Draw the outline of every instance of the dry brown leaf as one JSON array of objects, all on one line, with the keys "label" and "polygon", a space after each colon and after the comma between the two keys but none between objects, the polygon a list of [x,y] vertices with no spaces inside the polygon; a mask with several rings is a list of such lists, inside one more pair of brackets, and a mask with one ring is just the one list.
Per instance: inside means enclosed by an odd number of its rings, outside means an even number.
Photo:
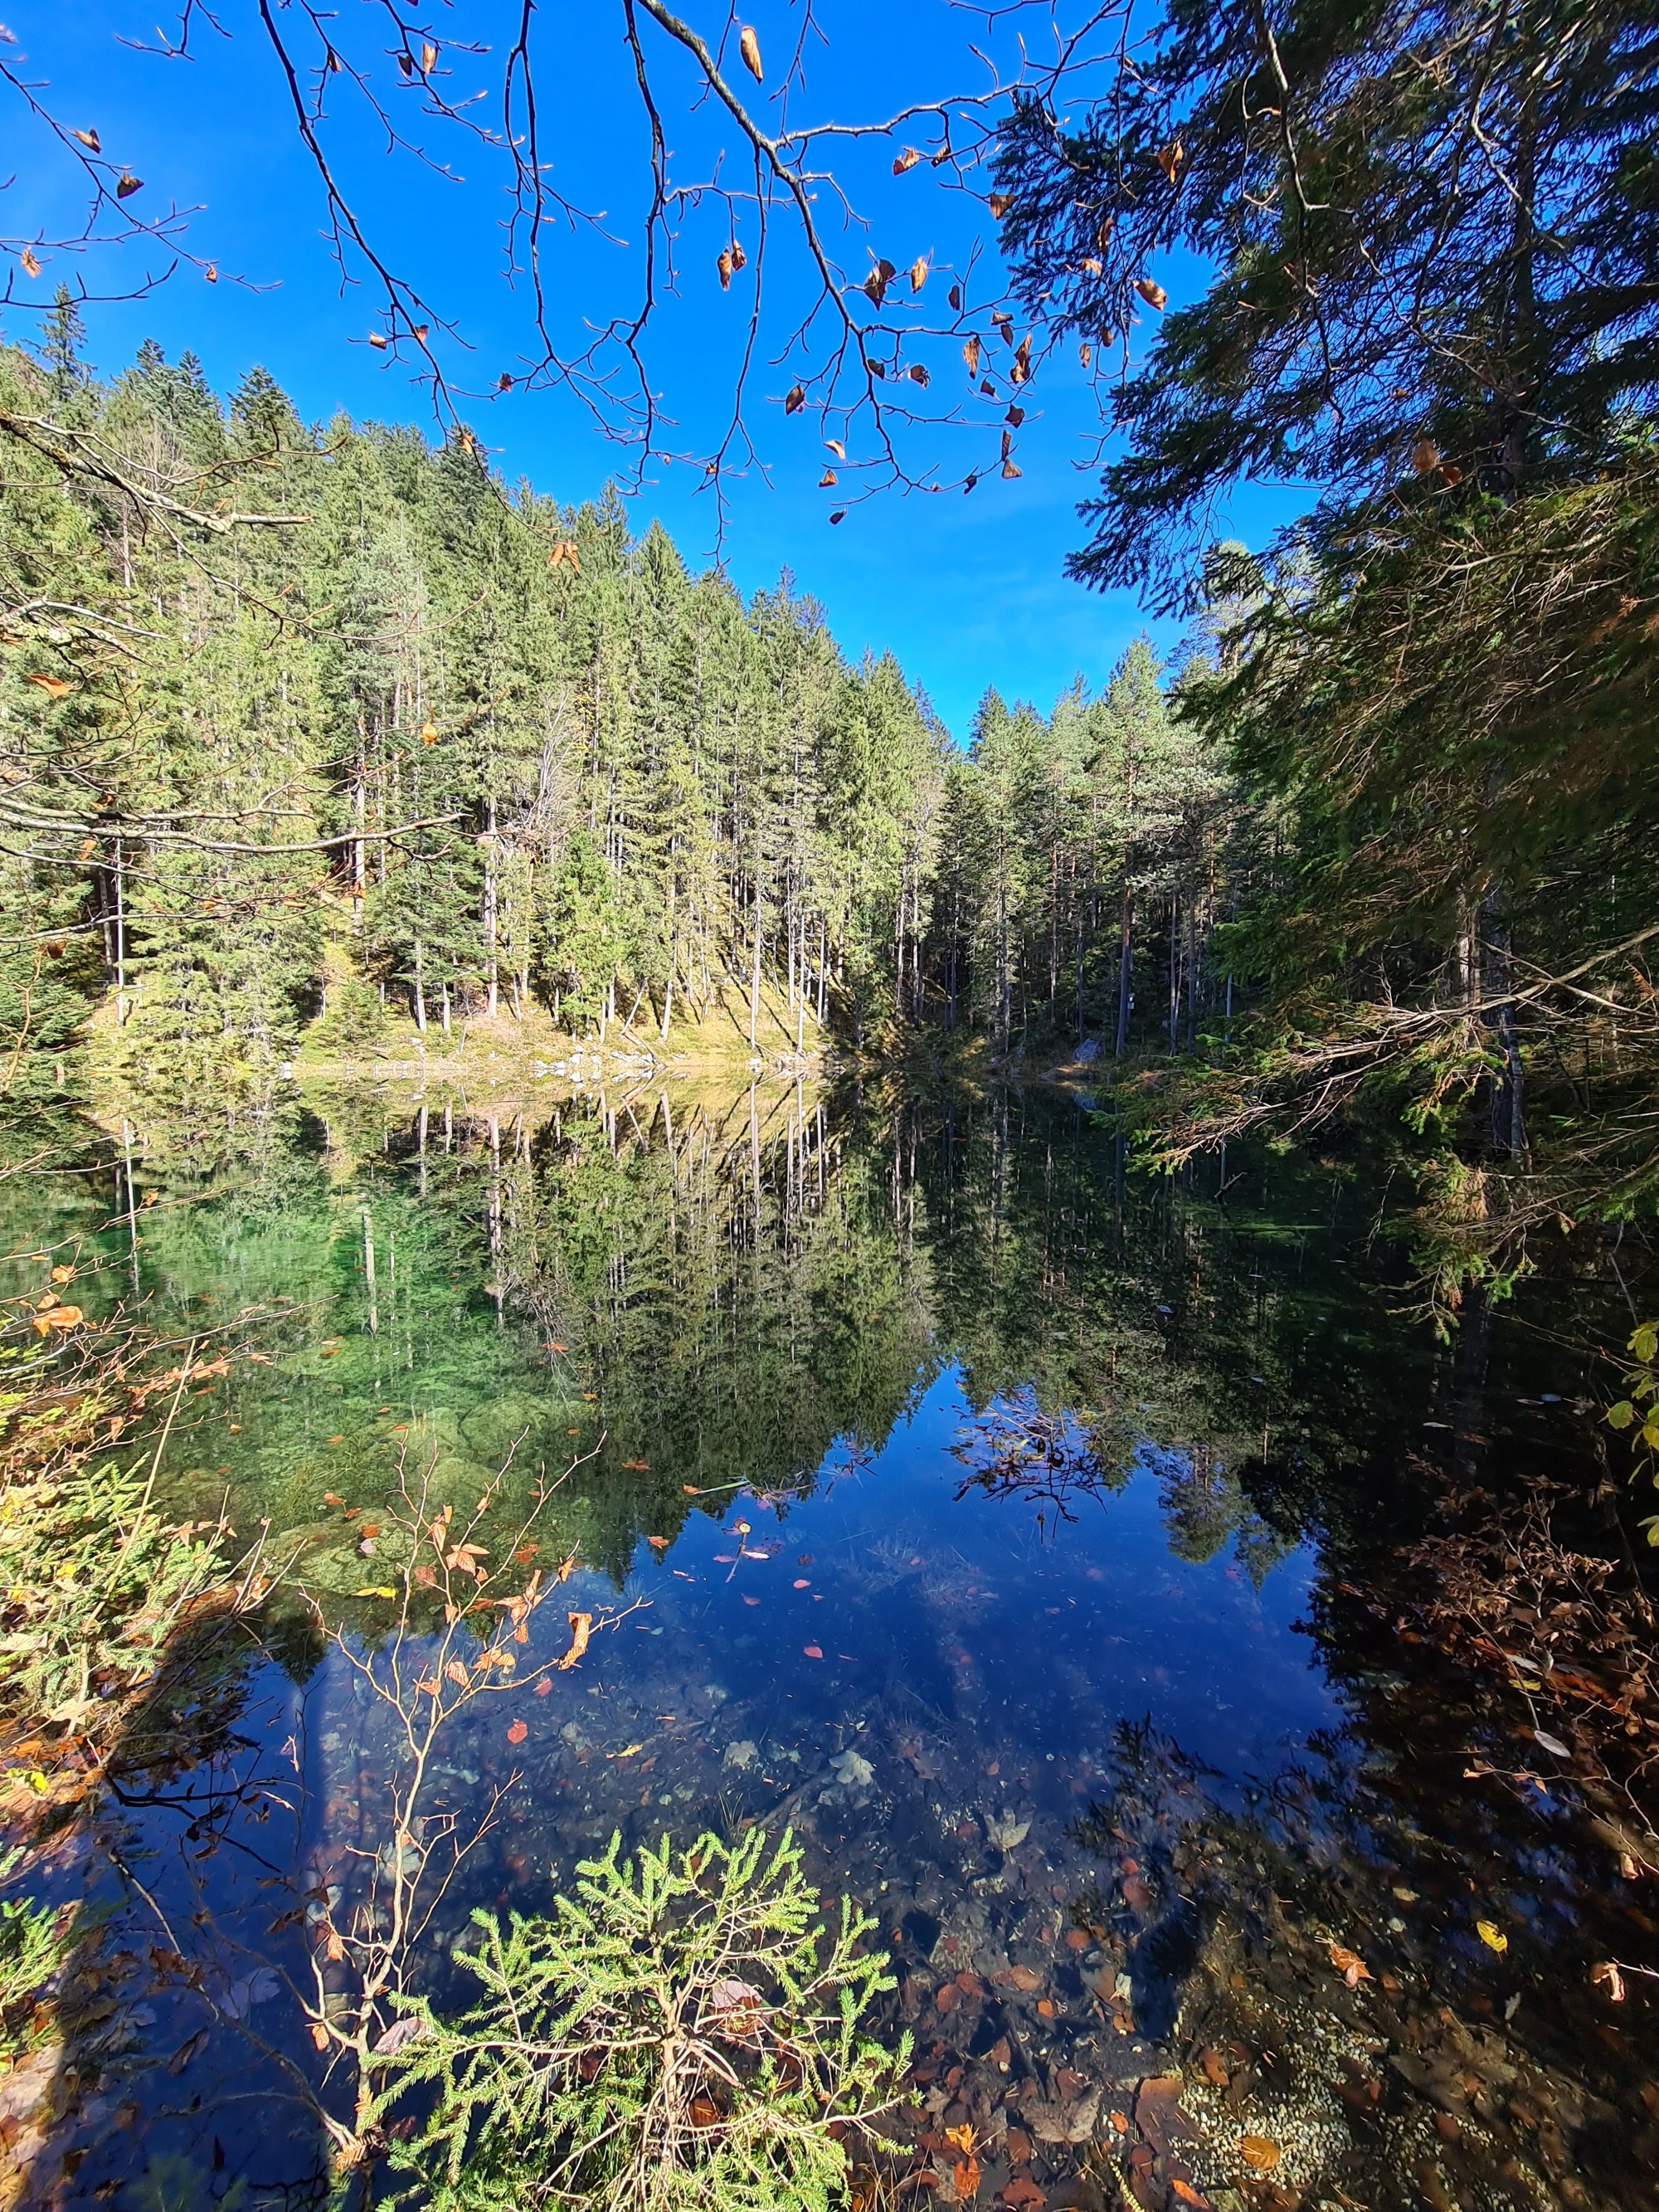
[{"label": "dry brown leaf", "polygon": [[926,256],[919,257],[911,265],[908,273],[909,286],[913,294],[918,294],[923,289],[929,270],[929,264]]},{"label": "dry brown leaf", "polygon": [[1626,1997],[1626,1984],[1619,1966],[1613,1961],[1602,1961],[1592,1969],[1590,1978],[1593,1984],[1604,1985],[1611,2001],[1616,2003],[1624,2002]]},{"label": "dry brown leaf", "polygon": [[740,242],[734,239],[729,247],[733,272],[740,271],[746,264],[746,253]]},{"label": "dry brown leaf", "polygon": [[41,689],[53,700],[59,700],[79,688],[72,683],[47,674],[36,672],[28,674],[25,680]]},{"label": "dry brown leaf", "polygon": [[921,386],[927,386],[930,380],[930,374],[925,365],[918,363],[911,365],[908,372],[910,380]]},{"label": "dry brown leaf", "polygon": [[994,217],[1000,219],[1012,209],[1014,196],[1011,193],[1000,193],[993,191],[989,196],[989,207]]},{"label": "dry brown leaf", "polygon": [[368,343],[373,349],[386,349],[388,342],[386,337],[379,332],[374,332],[369,335]]},{"label": "dry brown leaf", "polygon": [[970,2156],[955,2165],[953,2177],[958,2203],[970,2203],[976,2197],[980,2186],[981,2171],[978,2160]]},{"label": "dry brown leaf", "polygon": [[1333,1941],[1328,1946],[1332,1964],[1340,1972],[1350,1987],[1356,1987],[1361,1980],[1371,1978],[1370,1971],[1358,1954],[1349,1948]]},{"label": "dry brown leaf", "polygon": [[507,1730],[507,1740],[510,1745],[516,1746],[525,1741],[528,1735],[527,1725],[522,1718],[515,1718]]},{"label": "dry brown leaf", "polygon": [[721,251],[717,262],[717,268],[722,289],[729,289],[733,269],[732,257],[729,247]]},{"label": "dry brown leaf", "polygon": [[41,264],[29,247],[26,246],[21,251],[20,256],[21,264],[26,274],[32,278],[39,277],[41,273]]},{"label": "dry brown leaf", "polygon": [[1181,140],[1178,137],[1157,153],[1157,161],[1167,180],[1173,185],[1176,181],[1184,157],[1184,149]]},{"label": "dry brown leaf", "polygon": [[739,41],[740,54],[744,64],[757,82],[763,81],[763,74],[761,53],[757,34],[752,27],[745,25],[742,27]]},{"label": "dry brown leaf", "polygon": [[818,482],[818,489],[830,488],[837,484],[838,477],[835,471],[827,468]]},{"label": "dry brown leaf", "polygon": [[905,173],[918,164],[922,157],[918,150],[907,146],[894,161],[892,166],[892,173],[896,176]]},{"label": "dry brown leaf", "polygon": [[99,135],[95,129],[83,130],[75,130],[70,133],[74,138],[94,154],[102,152]]},{"label": "dry brown leaf", "polygon": [[804,389],[799,383],[791,387],[785,398],[785,410],[787,416],[792,416],[802,410],[805,397]]},{"label": "dry brown leaf", "polygon": [[839,459],[844,461],[846,455],[844,444],[840,440],[830,439],[824,441],[827,448]]},{"label": "dry brown leaf", "polygon": [[1092,347],[1085,343],[1079,345],[1079,350],[1080,365],[1086,370],[1091,367],[1092,360]]},{"label": "dry brown leaf", "polygon": [[963,348],[963,356],[970,377],[978,376],[981,349],[981,340],[975,333],[969,337]]},{"label": "dry brown leaf", "polygon": [[592,1630],[592,1615],[585,1612],[571,1612],[567,1615],[573,1639],[569,1650],[556,1662],[558,1671],[567,1671],[574,1667],[587,1649]]},{"label": "dry brown leaf", "polygon": [[423,73],[429,75],[439,59],[439,49],[433,42],[427,41],[422,43],[421,65]]},{"label": "dry brown leaf", "polygon": [[1414,441],[1410,450],[1410,463],[1413,471],[1420,477],[1432,473],[1439,465],[1441,459],[1439,450],[1432,439],[1424,434]]},{"label": "dry brown leaf", "polygon": [[116,188],[118,199],[124,201],[143,189],[143,180],[128,172],[124,172],[118,180]]},{"label": "dry brown leaf", "polygon": [[945,2140],[967,2157],[971,2156],[975,2148],[975,2131],[971,2124],[965,2123],[957,2126],[946,2128],[944,2131]]},{"label": "dry brown leaf", "polygon": [[1247,2134],[1240,2139],[1237,2147],[1239,2156],[1254,2173],[1265,2174],[1271,2172],[1279,2165],[1281,2155],[1280,2146],[1272,2139],[1259,2135]]},{"label": "dry brown leaf", "polygon": [[1135,280],[1134,289],[1155,311],[1162,312],[1166,305],[1167,295],[1164,288],[1150,278],[1143,277]]}]

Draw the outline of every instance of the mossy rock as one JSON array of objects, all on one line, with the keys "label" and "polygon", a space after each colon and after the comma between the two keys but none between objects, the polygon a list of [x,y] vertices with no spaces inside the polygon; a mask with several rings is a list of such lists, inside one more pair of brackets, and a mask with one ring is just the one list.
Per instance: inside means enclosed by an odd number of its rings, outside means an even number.
[{"label": "mossy rock", "polygon": [[539,1451],[542,1437],[563,1413],[562,1404],[553,1404],[524,1392],[512,1392],[477,1407],[459,1425],[466,1449],[481,1458],[491,1459],[497,1466],[516,1445],[520,1451]]},{"label": "mossy rock", "polygon": [[495,1470],[480,1462],[453,1453],[441,1456],[433,1466],[427,1485],[428,1504],[434,1510],[444,1504],[453,1504],[459,1512],[471,1513],[496,1480]]}]

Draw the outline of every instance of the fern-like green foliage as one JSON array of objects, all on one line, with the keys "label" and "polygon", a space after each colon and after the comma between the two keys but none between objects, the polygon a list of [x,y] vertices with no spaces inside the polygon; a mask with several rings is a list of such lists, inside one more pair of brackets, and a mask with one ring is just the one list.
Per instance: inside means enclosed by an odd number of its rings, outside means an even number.
[{"label": "fern-like green foliage", "polygon": [[151,1674],[184,1611],[226,1571],[216,1545],[196,1534],[173,1528],[150,1509],[140,1471],[71,1458],[64,1472],[0,1486],[0,1713],[13,1718],[82,1723],[103,1688],[131,1688]]},{"label": "fern-like green foliage", "polygon": [[[0,1899],[0,2061],[9,2066],[38,2040],[42,2031],[36,2002],[46,1983],[63,1964],[75,1940],[61,1911],[25,1898]],[[11,1879],[22,1856],[21,1850],[14,1847],[0,1851],[0,1884]]]},{"label": "fern-like green foliage", "polygon": [[878,1995],[894,1987],[884,1954],[860,1948],[878,1923],[843,1900],[835,1928],[827,1927],[789,1832],[770,1853],[758,1830],[729,1845],[710,1833],[678,1852],[668,1839],[623,1862],[617,1835],[602,1856],[579,1865],[575,1897],[559,1896],[549,1917],[474,1916],[480,1940],[458,1955],[483,1986],[481,1999],[457,2019],[439,2019],[427,1999],[414,1999],[380,2045],[385,2073],[375,2117],[406,2101],[428,2117],[409,2142],[392,2141],[392,2165],[420,2178],[416,2197],[434,2212],[499,2212],[533,2205],[616,2208],[616,2212],[826,2212],[844,2196],[848,2166],[841,2136],[848,2124],[861,2130],[893,2101],[910,2045],[890,2050],[860,2030]]}]

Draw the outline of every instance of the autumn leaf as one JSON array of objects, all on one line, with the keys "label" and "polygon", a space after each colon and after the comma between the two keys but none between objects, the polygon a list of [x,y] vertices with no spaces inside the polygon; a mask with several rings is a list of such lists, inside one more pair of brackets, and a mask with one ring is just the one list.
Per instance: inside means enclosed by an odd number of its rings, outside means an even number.
[{"label": "autumn leaf", "polygon": [[835,471],[827,468],[818,481],[818,489],[835,487],[838,483],[838,477]]},{"label": "autumn leaf", "polygon": [[887,288],[896,273],[895,264],[886,259],[879,259],[864,281],[862,289],[878,308],[883,304]]},{"label": "autumn leaf", "polygon": [[66,1331],[80,1324],[83,1317],[82,1310],[76,1305],[58,1304],[46,1312],[37,1312],[33,1317],[34,1328],[43,1338],[53,1330]]},{"label": "autumn leaf", "polygon": [[74,130],[70,135],[78,142],[94,154],[100,154],[101,150],[100,137],[96,129]]},{"label": "autumn leaf", "polygon": [[752,27],[744,25],[740,32],[739,46],[742,60],[757,82],[763,81],[763,75],[761,53],[757,38]]},{"label": "autumn leaf", "polygon": [[894,161],[892,166],[892,173],[896,176],[905,173],[918,164],[922,157],[918,150],[907,146]]},{"label": "autumn leaf", "polygon": [[734,239],[732,242],[730,250],[733,271],[740,271],[746,264],[746,253],[740,242]]},{"label": "autumn leaf", "polygon": [[1414,472],[1420,477],[1432,473],[1440,465],[1440,453],[1433,440],[1425,434],[1416,439],[1410,450],[1410,464]]},{"label": "autumn leaf", "polygon": [[1178,2203],[1191,2209],[1193,2212],[1211,2212],[1208,2200],[1178,2175],[1171,2179],[1171,2190]]},{"label": "autumn leaf", "polygon": [[827,448],[839,459],[844,461],[846,456],[844,445],[840,440],[830,439],[824,441]]},{"label": "autumn leaf", "polygon": [[345,1954],[343,1941],[337,1931],[331,1927],[328,1930],[325,1944],[325,1957],[331,1962],[338,1962],[343,1960]]},{"label": "autumn leaf", "polygon": [[422,49],[421,65],[423,74],[429,74],[435,65],[439,58],[439,48],[430,41],[423,42]]},{"label": "autumn leaf", "polygon": [[1157,161],[1167,180],[1171,184],[1175,183],[1184,158],[1184,150],[1181,139],[1177,137],[1157,153]]},{"label": "autumn leaf", "polygon": [[910,380],[921,386],[927,386],[930,380],[930,374],[925,365],[918,363],[911,365],[908,372]]},{"label": "autumn leaf", "polygon": [[1625,2002],[1626,1984],[1619,1966],[1611,1960],[1599,1963],[1592,1969],[1590,1978],[1592,1984],[1605,1986],[1611,2001],[1616,2003]]},{"label": "autumn leaf", "polygon": [[386,349],[388,342],[385,335],[379,332],[371,332],[368,340],[371,347],[376,349]]},{"label": "autumn leaf", "polygon": [[1141,277],[1135,280],[1134,289],[1155,311],[1162,312],[1166,305],[1167,295],[1164,288],[1150,278]]},{"label": "autumn leaf", "polygon": [[310,2027],[310,2035],[315,2049],[320,2053],[328,2050],[330,2039],[326,2027],[321,2021],[313,2021]]},{"label": "autumn leaf", "polygon": [[442,1671],[445,1676],[453,1683],[462,1687],[467,1686],[470,1678],[466,1666],[459,1660],[452,1659],[445,1666]]},{"label": "autumn leaf", "polygon": [[948,304],[953,313],[960,313],[963,302],[963,295],[960,285],[953,284],[949,289],[947,295]]},{"label": "autumn leaf", "polygon": [[1483,1943],[1500,1956],[1510,1948],[1508,1936],[1494,1923],[1486,1919],[1478,1919],[1475,1924],[1476,1931]]},{"label": "autumn leaf", "polygon": [[1012,209],[1014,196],[1011,193],[1000,193],[993,191],[989,196],[989,208],[994,217],[1000,219]]},{"label": "autumn leaf", "polygon": [[497,388],[498,392],[504,392],[512,388],[514,380],[510,373],[502,372],[498,379]]},{"label": "autumn leaf", "polygon": [[539,1697],[545,1697],[550,1694],[553,1686],[550,1677],[544,1677],[537,1684],[534,1694]]},{"label": "autumn leaf", "polygon": [[32,278],[39,277],[41,273],[41,264],[31,249],[26,246],[21,251],[20,256],[21,264],[26,274]]},{"label": "autumn leaf", "polygon": [[592,1615],[585,1612],[571,1612],[567,1615],[573,1638],[570,1648],[556,1663],[559,1671],[568,1671],[575,1666],[587,1648],[592,1631]]},{"label": "autumn leaf", "polygon": [[420,734],[422,744],[430,746],[437,742],[440,733],[434,723],[429,718],[422,726]]},{"label": "autumn leaf", "polygon": [[143,180],[129,173],[124,172],[117,181],[117,198],[124,201],[143,189]]},{"label": "autumn leaf", "polygon": [[79,688],[72,683],[45,673],[31,673],[24,679],[41,689],[54,701],[64,697]]},{"label": "autumn leaf", "polygon": [[804,388],[798,383],[791,387],[785,398],[785,410],[787,416],[792,416],[802,410],[805,398]]},{"label": "autumn leaf", "polygon": [[730,248],[723,249],[718,258],[717,268],[722,289],[729,290],[733,268],[732,258]]},{"label": "autumn leaf", "polygon": [[1023,471],[1011,459],[1007,459],[1003,462],[1000,471],[1001,477],[1006,480],[1016,479],[1022,476]]},{"label": "autumn leaf", "polygon": [[[831,526],[838,526],[844,519],[846,509],[834,511],[828,519]],[[812,1656],[822,1656],[822,1652],[817,1652]]]},{"label": "autumn leaf", "polygon": [[1438,471],[1441,481],[1449,488],[1454,487],[1463,480],[1464,471],[1457,465],[1450,463],[1442,463]]},{"label": "autumn leaf", "polygon": [[1092,358],[1092,347],[1086,343],[1079,345],[1079,350],[1080,365],[1086,370],[1091,367]]},{"label": "autumn leaf", "polygon": [[814,1644],[810,1644],[803,1647],[804,1656],[814,1660],[822,1660],[823,1656],[822,1648]]},{"label": "autumn leaf", "polygon": [[918,294],[923,289],[929,270],[929,263],[924,255],[917,258],[912,264],[908,272],[909,287],[913,294]]},{"label": "autumn leaf", "polygon": [[1247,2134],[1240,2139],[1237,2147],[1239,2155],[1243,2163],[1257,2174],[1265,2174],[1273,2170],[1280,2161],[1281,2147],[1272,2139],[1256,2134]]},{"label": "autumn leaf", "polygon": [[976,2159],[969,2157],[954,2166],[953,2178],[957,2200],[961,2203],[971,2202],[976,2196],[980,2186],[981,2169]]},{"label": "autumn leaf", "polygon": [[510,1745],[516,1746],[524,1742],[528,1735],[527,1725],[522,1718],[515,1718],[507,1730],[507,1740]]},{"label": "autumn leaf", "polygon": [[1332,1964],[1342,1975],[1349,1988],[1357,1987],[1360,1980],[1370,1978],[1370,1970],[1355,1952],[1333,1941],[1328,1946]]},{"label": "autumn leaf", "polygon": [[965,343],[963,348],[963,356],[970,377],[978,376],[981,348],[981,343],[977,334],[973,334]]}]

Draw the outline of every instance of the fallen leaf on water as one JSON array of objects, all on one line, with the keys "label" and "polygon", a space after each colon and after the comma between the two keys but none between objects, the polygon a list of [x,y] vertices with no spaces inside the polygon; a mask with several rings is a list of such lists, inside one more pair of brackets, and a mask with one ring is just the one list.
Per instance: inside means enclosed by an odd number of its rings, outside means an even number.
[{"label": "fallen leaf on water", "polygon": [[810,1580],[804,1578],[798,1578],[793,1581],[792,1587],[796,1589],[803,1589],[810,1588]]},{"label": "fallen leaf on water", "polygon": [[1014,1965],[994,1978],[1024,1992],[1030,1993],[1041,1986],[1042,1977],[1034,1970],[1025,1965]]},{"label": "fallen leaf on water", "polygon": [[1534,1729],[1534,1739],[1544,1750],[1554,1756],[1566,1758],[1571,1756],[1569,1747],[1555,1736],[1541,1729]]},{"label": "fallen leaf on water", "polygon": [[1331,1963],[1342,1974],[1349,1987],[1356,1987],[1360,1980],[1370,1978],[1370,1970],[1356,1953],[1333,1941],[1328,1945]]},{"label": "fallen leaf on water", "polygon": [[1280,2161],[1281,2147],[1271,2138],[1249,2133],[1240,2139],[1237,2148],[1241,2160],[1255,2173],[1265,2174],[1273,2171]]},{"label": "fallen leaf on water", "polygon": [[626,1471],[648,1471],[649,1462],[640,1458],[622,1462],[623,1468]]},{"label": "fallen leaf on water", "polygon": [[1194,2212],[1210,2212],[1209,2201],[1196,2190],[1177,2176],[1171,2179],[1170,2187],[1176,2199],[1180,2203],[1194,2209]]},{"label": "fallen leaf on water", "polygon": [[1476,1921],[1476,1931],[1483,1942],[1495,1953],[1501,1954],[1507,1951],[1509,1941],[1506,1934],[1494,1923],[1486,1918]]},{"label": "fallen leaf on water", "polygon": [[394,1598],[397,1593],[391,1586],[368,1586],[354,1591],[351,1595],[356,1598],[372,1598],[387,1600]]},{"label": "fallen leaf on water", "polygon": [[550,1677],[545,1677],[536,1685],[535,1694],[539,1697],[544,1697],[550,1694],[553,1686]]},{"label": "fallen leaf on water", "polygon": [[977,2160],[970,2156],[955,2166],[953,2176],[958,2202],[971,2202],[977,2195],[981,2179],[981,2170]]},{"label": "fallen leaf on water", "polygon": [[585,1612],[572,1612],[567,1615],[573,1639],[570,1648],[556,1663],[559,1671],[568,1671],[576,1664],[587,1648],[592,1629],[592,1615]]},{"label": "fallen leaf on water", "polygon": [[528,1735],[527,1725],[522,1718],[516,1718],[507,1729],[507,1739],[509,1743],[515,1746],[525,1741]]},{"label": "fallen leaf on water", "polygon": [[1054,2018],[1056,2008],[1051,1999],[1039,1999],[1036,2008],[1038,2014],[1044,2018]]},{"label": "fallen leaf on water", "polygon": [[971,2124],[965,2123],[958,2126],[948,2127],[944,2130],[945,2140],[963,2154],[964,2157],[971,2156],[975,2148],[975,2132]]},{"label": "fallen leaf on water", "polygon": [[823,1656],[823,1650],[816,1644],[808,1644],[803,1648],[804,1655],[811,1659],[822,1660]]},{"label": "fallen leaf on water", "polygon": [[649,1535],[647,1539],[647,1544],[654,1548],[665,1549],[670,1546],[672,1540],[665,1536]]}]

